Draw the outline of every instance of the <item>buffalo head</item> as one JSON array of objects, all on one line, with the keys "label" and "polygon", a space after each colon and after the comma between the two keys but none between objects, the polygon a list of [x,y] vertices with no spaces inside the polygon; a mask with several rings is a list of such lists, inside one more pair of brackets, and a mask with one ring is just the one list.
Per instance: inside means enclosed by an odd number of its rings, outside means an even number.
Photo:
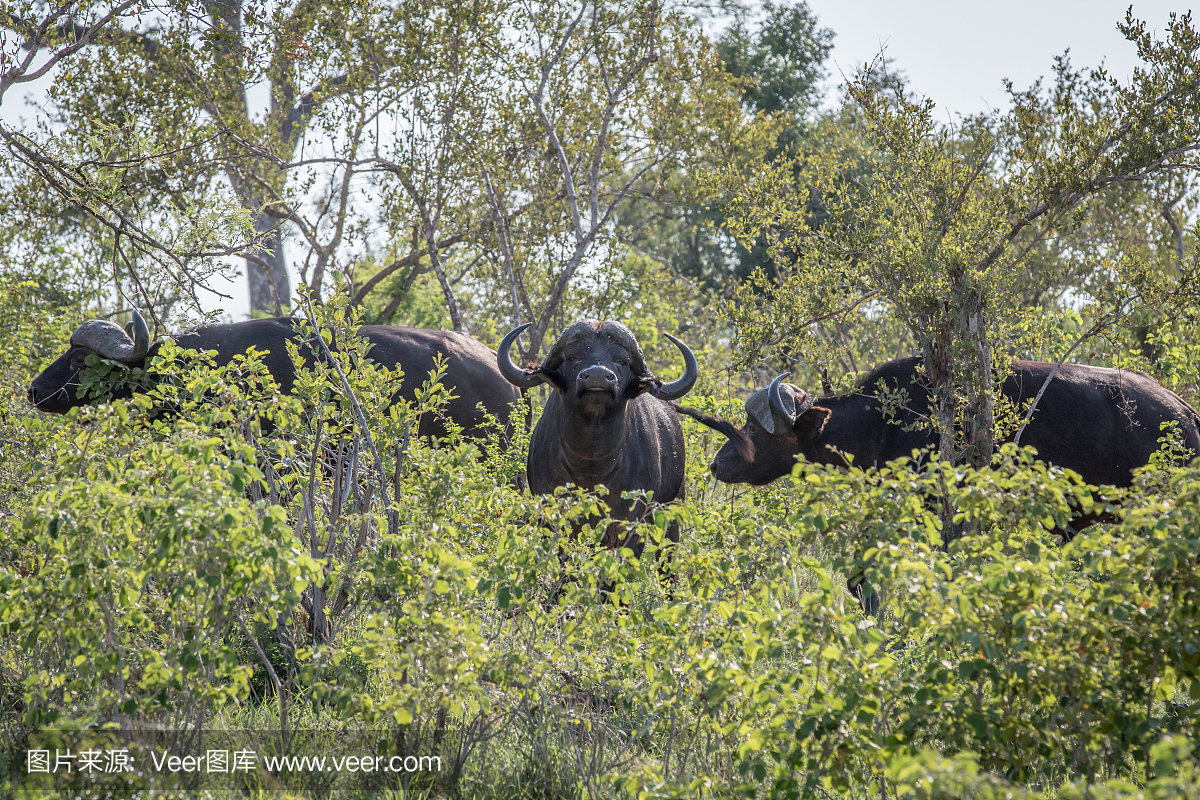
[{"label": "buffalo head", "polygon": [[620,322],[585,320],[573,324],[563,332],[540,366],[521,369],[511,362],[510,349],[517,336],[529,326],[529,322],[510,332],[502,341],[498,350],[497,363],[506,380],[521,388],[529,388],[546,382],[560,393],[565,406],[594,420],[620,413],[627,401],[645,392],[664,401],[677,399],[689,392],[699,375],[696,358],[685,344],[668,333],[667,337],[681,352],[686,363],[683,377],[664,385],[646,366],[641,348],[631,331]]},{"label": "buffalo head", "polygon": [[724,433],[730,439],[715,456],[710,468],[716,479],[726,483],[747,483],[753,485],[765,485],[784,475],[790,474],[799,454],[812,452],[831,414],[828,409],[814,406],[814,398],[794,385],[781,382],[789,373],[784,373],[777,376],[768,387],[755,392],[746,402],[747,422],[743,428],[737,428],[726,422],[691,414],[700,421]]},{"label": "buffalo head", "polygon": [[78,376],[85,367],[86,356],[92,355],[132,365],[142,365],[150,347],[150,334],[146,322],[135,307],[132,321],[124,328],[108,320],[92,320],[81,325],[71,336],[69,349],[42,372],[31,384],[28,390],[28,399],[38,410],[61,414],[76,406],[83,405],[87,402],[76,397],[79,386]]}]

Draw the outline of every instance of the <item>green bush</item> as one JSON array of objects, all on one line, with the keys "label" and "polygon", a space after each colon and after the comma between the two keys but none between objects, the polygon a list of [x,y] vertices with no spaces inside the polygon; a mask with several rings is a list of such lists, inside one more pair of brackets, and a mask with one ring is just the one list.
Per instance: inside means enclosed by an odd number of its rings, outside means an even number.
[{"label": "green bush", "polygon": [[[802,463],[791,477],[758,491],[706,485],[701,466],[709,435],[689,423],[691,500],[658,510],[636,529],[649,545],[642,556],[602,547],[607,498],[573,489],[538,498],[514,487],[522,447],[416,439],[417,416],[436,412],[447,395],[432,376],[403,376],[370,363],[369,353],[350,345],[332,364],[307,365],[291,398],[280,398],[254,352],[224,368],[169,346],[147,372],[155,386],[132,399],[81,409],[59,420],[23,418],[6,423],[39,443],[12,470],[30,487],[9,493],[0,576],[0,647],[9,788],[21,786],[22,743],[49,729],[93,731],[163,725],[198,732],[241,727],[277,730],[277,752],[305,752],[298,731],[323,731],[322,748],[336,750],[366,735],[378,752],[439,756],[444,768],[435,774],[323,776],[320,791],[404,789],[457,796],[1052,798],[1186,797],[1195,790],[1200,628],[1200,463],[1178,468],[1159,458],[1129,491],[1100,491],[1009,446],[991,468],[969,469],[927,460],[845,471]],[[844,576],[860,573],[885,601],[879,615],[866,616],[844,588]],[[1107,521],[1063,543],[1072,514],[1105,512]],[[400,379],[426,383],[415,404],[389,404]],[[945,507],[967,534],[946,545],[941,525]],[[319,324],[351,328],[356,320],[333,307]],[[247,786],[265,790],[284,778],[260,772]],[[663,541],[672,520],[684,530],[679,545]]]}]

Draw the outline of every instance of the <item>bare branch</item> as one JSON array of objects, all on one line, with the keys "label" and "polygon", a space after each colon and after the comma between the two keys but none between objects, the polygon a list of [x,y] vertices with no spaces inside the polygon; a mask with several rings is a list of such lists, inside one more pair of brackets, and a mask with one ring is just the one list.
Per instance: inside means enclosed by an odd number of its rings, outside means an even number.
[{"label": "bare branch", "polygon": [[[319,329],[310,299],[304,295],[307,320],[312,327],[314,334],[313,339],[318,343],[327,363],[333,366],[339,377],[342,387],[351,403],[352,408],[363,435],[372,453],[377,472],[376,476],[381,498],[385,508],[390,507],[386,476],[379,454],[370,431],[370,426],[339,362],[334,358]],[[388,509],[389,521],[395,513],[395,509]]]},{"label": "bare branch", "polygon": [[36,80],[49,72],[57,63],[91,43],[95,36],[121,14],[135,4],[138,0],[124,0],[111,8],[104,16],[81,32],[73,43],[57,51],[38,69],[32,73],[25,74],[36,54],[42,47],[48,28],[74,5],[73,0],[68,0],[46,17],[34,32],[26,44],[29,53],[21,63],[4,72],[0,77],[0,98],[11,85]]},{"label": "bare branch", "polygon": [[[420,259],[428,255],[428,250],[423,249],[418,251],[414,250],[402,258],[396,260],[373,275],[355,294],[351,300],[351,305],[361,305],[369,293],[380,283],[399,269],[406,266],[419,263]],[[466,240],[467,236],[465,233],[459,233],[438,242],[437,246],[443,249]]]},{"label": "bare branch", "polygon": [[347,73],[328,79],[318,86],[302,94],[299,101],[290,109],[280,122],[280,136],[283,143],[292,143],[298,129],[302,129],[304,125],[321,102],[344,94],[352,90]]},{"label": "bare branch", "polygon": [[564,182],[567,203],[570,211],[577,245],[581,243],[583,238],[583,228],[579,210],[577,192],[571,167],[564,148],[551,121],[544,108],[545,89],[551,73],[562,57],[566,47],[585,14],[588,4],[586,0],[581,4],[579,12],[563,34],[553,56],[542,64],[541,77],[535,92],[526,92],[533,105],[539,120],[549,139],[557,157]]},{"label": "bare branch", "polygon": [[[608,93],[607,100],[592,160],[590,194],[593,229],[598,225],[599,209],[599,187],[600,167],[607,144],[608,134],[614,113],[620,102],[621,97],[630,84],[652,64],[658,60],[656,49],[656,21],[658,6],[656,1],[650,10],[649,52],[628,70],[614,91]],[[607,72],[604,76],[607,85]]]},{"label": "bare branch", "polygon": [[1059,371],[1062,366],[1080,344],[1098,333],[1112,321],[1119,313],[1119,311],[1106,314],[1099,319],[1083,334],[1078,338],[1059,360],[1043,383],[1028,409],[1024,418],[1013,439],[1013,443],[1019,446],[1021,436],[1029,423],[1044,393]]},{"label": "bare branch", "polygon": [[393,298],[385,308],[381,315],[382,321],[390,321],[396,312],[415,281],[425,270],[417,263],[409,272],[394,295]]}]

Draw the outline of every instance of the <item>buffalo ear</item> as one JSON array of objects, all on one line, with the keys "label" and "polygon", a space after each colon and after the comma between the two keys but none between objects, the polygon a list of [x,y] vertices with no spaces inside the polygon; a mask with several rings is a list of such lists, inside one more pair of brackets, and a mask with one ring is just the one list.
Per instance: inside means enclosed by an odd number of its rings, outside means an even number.
[{"label": "buffalo ear", "polygon": [[566,385],[560,372],[554,369],[547,369],[544,365],[539,369],[539,373],[552,388],[560,393],[566,392]]},{"label": "buffalo ear", "polygon": [[633,381],[632,379],[622,396],[626,399],[632,399],[655,386],[658,382],[654,376],[648,372],[640,376],[635,373]]},{"label": "buffalo ear", "polygon": [[812,406],[809,410],[802,414],[793,425],[793,430],[802,441],[814,439],[822,433],[832,415],[831,410],[818,406]]}]

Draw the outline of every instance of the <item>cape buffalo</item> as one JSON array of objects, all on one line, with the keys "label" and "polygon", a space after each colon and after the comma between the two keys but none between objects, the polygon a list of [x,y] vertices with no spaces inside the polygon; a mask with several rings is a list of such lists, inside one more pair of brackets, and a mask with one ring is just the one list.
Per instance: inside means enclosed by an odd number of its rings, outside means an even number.
[{"label": "cape buffalo", "polygon": [[[929,391],[920,378],[921,359],[909,358],[885,363],[869,374],[852,394],[815,397],[793,385],[781,382],[788,373],[777,376],[767,388],[757,391],[746,401],[747,421],[743,428],[688,408],[676,408],[728,437],[709,468],[721,482],[763,485],[790,473],[799,455],[812,462],[845,466],[849,454],[856,466],[873,467],[911,454],[914,449],[937,448],[938,435],[919,423],[929,415]],[[1160,423],[1174,420],[1184,443],[1194,453],[1200,453],[1200,416],[1191,406],[1147,376],[1128,371],[1064,364],[1047,387],[1019,443],[1035,447],[1043,461],[1077,472],[1087,483],[1130,486],[1133,469],[1146,464],[1159,445]],[[1003,394],[1021,411],[1034,399],[1056,365],[1018,360],[1002,387]],[[869,615],[878,612],[879,600],[874,591],[864,592],[863,573],[847,575],[847,587]],[[880,400],[879,394],[891,395],[891,404]],[[1060,531],[1068,538],[1074,531]]]},{"label": "cape buffalo", "polygon": [[[406,376],[398,396],[410,400],[434,364],[434,356],[441,352],[447,367],[442,383],[458,396],[447,404],[446,415],[464,429],[464,436],[482,438],[484,417],[479,405],[502,422],[507,422],[511,406],[521,395],[497,370],[495,353],[472,337],[453,332],[381,325],[360,326],[359,333],[373,344],[368,353],[374,361],[392,368],[400,365]],[[108,320],[92,320],[81,325],[71,336],[69,349],[41,373],[28,388],[29,401],[39,410],[59,414],[89,401],[77,398],[78,376],[85,367],[85,357],[93,354],[140,368],[157,353],[159,345],[151,343],[148,328],[140,313],[134,308],[133,321],[124,328]],[[297,336],[297,319],[282,317],[204,326],[174,337],[181,348],[216,351],[215,363],[221,367],[252,346],[265,353],[264,363],[284,394],[292,390],[296,373],[284,343]],[[442,420],[425,414],[417,432],[420,436],[447,434]],[[306,360],[316,360],[310,348],[297,341]]]},{"label": "cape buffalo", "polygon": [[[718,481],[764,485],[790,472],[799,454],[812,462],[846,465],[843,454],[852,455],[854,465],[868,467],[910,455],[913,449],[937,447],[937,435],[919,422],[929,414],[929,392],[920,379],[920,359],[909,358],[886,363],[876,369],[850,394],[815,397],[776,376],[769,387],[755,392],[746,402],[747,422],[744,428],[682,408],[682,412],[724,433],[729,439],[709,467]],[[1200,454],[1200,415],[1183,400],[1147,376],[1131,371],[1064,364],[1045,390],[1019,444],[1033,446],[1045,462],[1077,472],[1087,483],[1130,486],[1133,469],[1145,465],[1159,446],[1161,422],[1174,421],[1185,446]],[[1018,360],[1001,390],[1023,413],[1056,365]],[[884,390],[904,400],[889,421],[878,395]]]},{"label": "cape buffalo", "polygon": [[[527,461],[529,488],[537,494],[547,494],[568,483],[589,488],[598,484],[607,487],[611,515],[618,520],[641,520],[648,510],[643,502],[624,499],[621,493],[635,491],[653,492],[653,503],[664,503],[685,497],[684,439],[678,419],[669,401],[682,397],[693,387],[699,373],[696,359],[684,343],[667,334],[682,354],[686,365],[682,378],[665,385],[650,372],[634,334],[620,322],[585,320],[573,324],[563,332],[540,366],[521,369],[512,364],[509,351],[517,336],[530,325],[522,325],[505,336],[498,349],[497,364],[504,375],[513,385],[526,389],[546,382],[553,390],[532,436]],[[613,524],[606,533],[605,545],[619,545],[619,526]],[[626,544],[640,554],[643,543],[633,538]],[[666,532],[670,541],[678,541],[677,525]]]}]

